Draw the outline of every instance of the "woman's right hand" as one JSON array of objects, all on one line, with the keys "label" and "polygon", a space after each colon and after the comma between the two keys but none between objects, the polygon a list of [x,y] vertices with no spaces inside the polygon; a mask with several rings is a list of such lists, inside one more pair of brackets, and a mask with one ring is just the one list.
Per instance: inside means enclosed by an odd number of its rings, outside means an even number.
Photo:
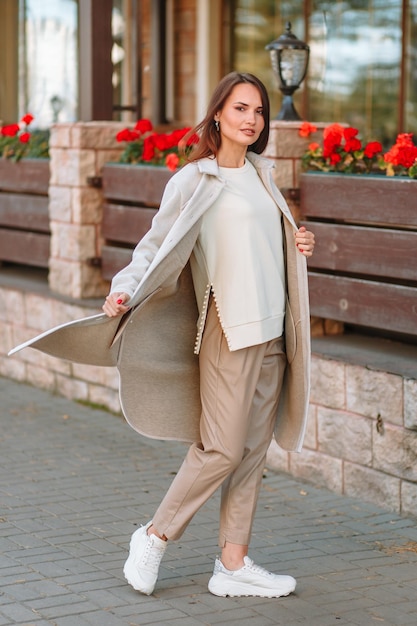
[{"label": "woman's right hand", "polygon": [[130,298],[126,293],[115,292],[111,293],[106,297],[105,302],[102,308],[105,313],[108,317],[116,317],[122,315],[128,311],[130,307],[125,304]]}]

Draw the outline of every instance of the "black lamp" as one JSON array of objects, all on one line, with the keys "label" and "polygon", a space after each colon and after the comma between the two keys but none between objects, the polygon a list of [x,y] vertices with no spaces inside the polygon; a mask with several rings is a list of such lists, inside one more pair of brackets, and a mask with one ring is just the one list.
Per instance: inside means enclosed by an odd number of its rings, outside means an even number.
[{"label": "black lamp", "polygon": [[265,47],[270,53],[272,68],[276,77],[279,88],[283,94],[283,100],[281,109],[275,119],[290,121],[296,121],[301,119],[294,107],[292,95],[299,87],[305,77],[307,70],[309,58],[309,46],[297,38],[291,31],[291,22],[287,22],[285,33]]}]

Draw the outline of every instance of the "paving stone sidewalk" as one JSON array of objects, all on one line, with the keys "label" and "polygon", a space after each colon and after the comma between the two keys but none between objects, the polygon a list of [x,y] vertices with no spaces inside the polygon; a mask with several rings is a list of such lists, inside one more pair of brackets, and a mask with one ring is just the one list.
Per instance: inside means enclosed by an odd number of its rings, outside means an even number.
[{"label": "paving stone sidewalk", "polygon": [[0,626],[15,624],[39,626],[138,626],[167,624],[185,626],[249,624],[253,626],[282,625],[343,626],[383,624],[391,626],[417,625],[417,520],[400,516],[354,499],[336,495],[283,474],[265,471],[251,550],[252,557],[265,567],[294,575],[298,580],[297,592],[286,598],[270,600],[255,598],[217,598],[208,593],[207,586],[216,553],[218,495],[205,505],[194,519],[181,541],[169,544],[155,593],[150,598],[133,591],[123,579],[122,571],[130,537],[137,525],[148,521],[181,462],[185,449],[183,445],[142,439],[120,417],[55,396],[41,390],[0,378],[1,409],[0,420]]}]

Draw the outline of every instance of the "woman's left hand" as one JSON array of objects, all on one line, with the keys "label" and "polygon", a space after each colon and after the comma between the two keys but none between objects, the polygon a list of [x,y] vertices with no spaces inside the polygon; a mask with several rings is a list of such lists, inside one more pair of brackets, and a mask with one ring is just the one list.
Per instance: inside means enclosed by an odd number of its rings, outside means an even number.
[{"label": "woman's left hand", "polygon": [[314,234],[306,229],[303,225],[295,234],[295,242],[298,249],[303,255],[307,257],[311,257],[314,251],[315,239]]}]

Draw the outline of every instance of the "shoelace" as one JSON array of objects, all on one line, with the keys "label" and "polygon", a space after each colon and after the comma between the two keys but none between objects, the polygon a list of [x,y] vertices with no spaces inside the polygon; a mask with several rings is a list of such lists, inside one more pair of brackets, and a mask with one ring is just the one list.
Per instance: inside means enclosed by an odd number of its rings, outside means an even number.
[{"label": "shoelace", "polygon": [[245,568],[246,568],[255,573],[270,577],[274,577],[274,574],[270,572],[261,566],[256,564],[251,560],[250,561],[250,562],[245,563]]},{"label": "shoelace", "polygon": [[143,557],[143,563],[152,571],[157,571],[165,551],[162,547],[155,545],[153,540],[149,539],[147,543]]}]

